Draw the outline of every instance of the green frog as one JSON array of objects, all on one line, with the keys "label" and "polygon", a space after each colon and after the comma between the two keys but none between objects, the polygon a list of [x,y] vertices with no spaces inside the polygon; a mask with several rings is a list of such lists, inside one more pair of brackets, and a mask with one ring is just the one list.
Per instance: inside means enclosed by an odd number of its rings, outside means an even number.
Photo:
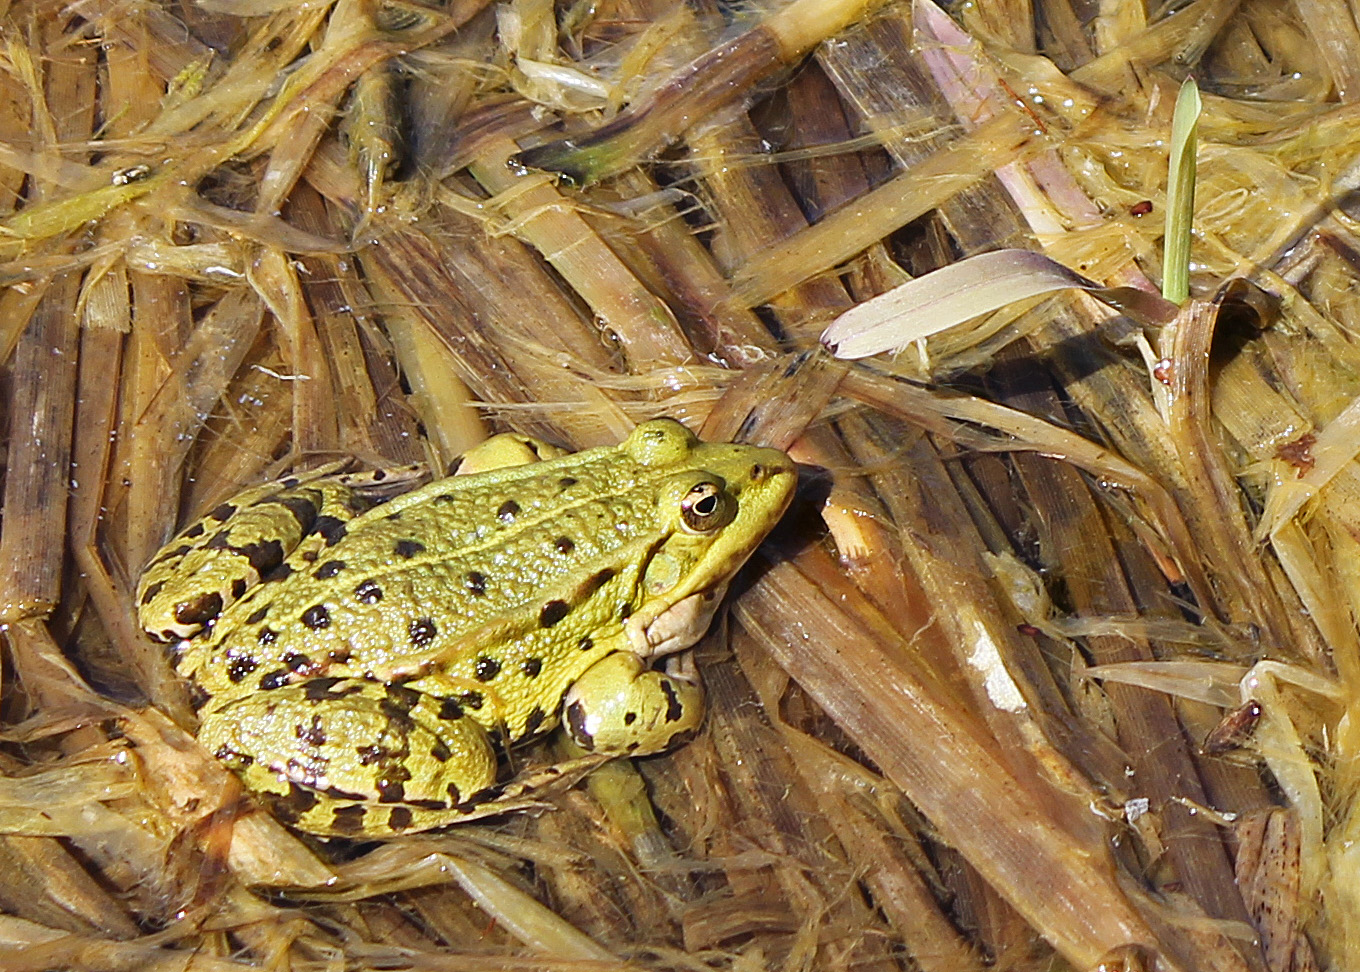
[{"label": "green frog", "polygon": [[179,644],[178,668],[199,690],[199,742],[234,769],[286,824],[321,835],[373,839],[437,827],[508,808],[529,786],[497,785],[498,751],[562,725],[586,753],[645,755],[664,751],[698,729],[704,697],[691,663],[659,669],[654,661],[689,647],[705,632],[733,576],[779,519],[792,498],[797,475],[789,456],[775,449],[702,442],[678,422],[662,418],[639,425],[620,445],[561,455],[523,436],[497,436],[470,452],[459,472],[373,506],[366,498],[394,476],[385,471],[349,476],[328,469],[247,490],[187,528],[151,561],[138,587],[140,620],[151,637]]}]

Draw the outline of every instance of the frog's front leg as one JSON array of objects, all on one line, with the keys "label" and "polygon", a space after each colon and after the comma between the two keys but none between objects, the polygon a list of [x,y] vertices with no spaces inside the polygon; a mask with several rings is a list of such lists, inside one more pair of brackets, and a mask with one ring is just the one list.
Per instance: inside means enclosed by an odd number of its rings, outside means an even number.
[{"label": "frog's front leg", "polygon": [[672,674],[648,668],[645,661],[633,652],[617,651],[599,660],[572,685],[564,697],[564,723],[575,744],[588,751],[625,755],[647,755],[667,750],[697,730],[704,715],[703,691],[691,662],[683,662],[680,670]]},{"label": "frog's front leg", "polygon": [[485,730],[465,714],[459,703],[398,685],[368,679],[322,677],[248,695],[201,714],[199,742],[239,773],[250,790],[261,794],[281,820],[308,832],[349,837],[380,837],[446,825],[466,818],[473,807],[495,796],[496,756]]}]

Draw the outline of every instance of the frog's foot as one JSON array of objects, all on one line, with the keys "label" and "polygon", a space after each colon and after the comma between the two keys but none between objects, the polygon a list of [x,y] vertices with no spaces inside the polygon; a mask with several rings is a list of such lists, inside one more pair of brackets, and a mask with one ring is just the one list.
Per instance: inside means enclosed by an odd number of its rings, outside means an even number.
[{"label": "frog's foot", "polygon": [[689,664],[675,675],[647,668],[643,658],[631,652],[619,651],[601,658],[574,683],[564,697],[564,722],[573,741],[585,751],[616,754],[646,755],[665,751],[694,733],[702,722],[704,710],[702,689]]},{"label": "frog's foot", "polygon": [[332,463],[299,475],[249,489],[219,505],[159,550],[140,580],[137,594],[140,625],[154,640],[169,641],[191,638],[203,631],[231,604],[295,553],[314,559],[320,551],[344,537],[348,521],[373,503],[364,493],[413,479],[420,472],[417,466],[363,473],[340,473],[346,463]]},{"label": "frog's foot", "polygon": [[568,454],[566,450],[535,438],[514,433],[503,433],[492,436],[455,459],[450,465],[448,472],[450,476],[466,476],[499,469],[529,464],[561,457]]},{"label": "frog's foot", "polygon": [[249,789],[262,794],[280,820],[311,833],[357,838],[373,838],[433,828],[504,809],[504,792],[495,786],[497,759],[485,730],[466,715],[459,704],[401,686],[362,678],[315,678],[233,701],[205,714],[197,739],[239,773]]}]

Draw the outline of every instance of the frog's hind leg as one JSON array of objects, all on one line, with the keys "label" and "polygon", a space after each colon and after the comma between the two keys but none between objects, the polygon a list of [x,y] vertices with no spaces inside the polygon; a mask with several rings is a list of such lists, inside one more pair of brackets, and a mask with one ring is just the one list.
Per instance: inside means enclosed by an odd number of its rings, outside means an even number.
[{"label": "frog's hind leg", "polygon": [[558,458],[567,454],[567,450],[536,438],[515,433],[502,433],[490,437],[454,459],[449,468],[449,476],[465,476]]},{"label": "frog's hind leg", "polygon": [[291,554],[312,555],[343,538],[348,521],[371,504],[356,491],[376,481],[377,473],[340,474],[344,463],[334,463],[300,475],[249,489],[222,503],[180,533],[157,553],[140,579],[137,595],[140,625],[153,639],[168,641],[190,638],[200,633],[261,578],[278,569]]},{"label": "frog's hind leg", "polygon": [[570,688],[564,698],[564,723],[573,741],[585,751],[623,755],[647,755],[665,751],[696,732],[704,715],[703,690],[688,659],[673,675],[649,668],[638,654],[619,650],[594,663]]},{"label": "frog's hind leg", "polygon": [[470,816],[476,808],[501,796],[494,786],[498,762],[486,732],[453,701],[368,679],[322,677],[243,697],[204,715],[198,741],[240,774],[251,790],[261,794],[282,821],[312,833],[355,838],[383,837],[450,824]]}]

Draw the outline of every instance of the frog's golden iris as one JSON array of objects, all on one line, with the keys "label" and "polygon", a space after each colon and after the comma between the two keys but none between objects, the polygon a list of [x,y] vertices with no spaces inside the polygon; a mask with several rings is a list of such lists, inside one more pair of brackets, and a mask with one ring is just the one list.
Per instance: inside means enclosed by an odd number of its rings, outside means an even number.
[{"label": "frog's golden iris", "polygon": [[202,693],[200,740],[270,801],[285,821],[315,833],[372,837],[442,826],[496,805],[496,740],[511,744],[564,722],[577,744],[597,752],[646,754],[663,751],[702,720],[702,689],[683,672],[659,672],[650,660],[691,646],[705,631],[732,576],[783,514],[797,481],[793,463],[779,450],[701,442],[679,423],[663,419],[642,424],[620,445],[537,461],[552,449],[524,438],[500,436],[469,454],[467,464],[485,471],[437,481],[365,511],[354,484],[379,482],[387,475],[297,477],[247,491],[188,528],[153,559],[138,589],[141,622],[153,637],[184,642],[178,667]]}]

